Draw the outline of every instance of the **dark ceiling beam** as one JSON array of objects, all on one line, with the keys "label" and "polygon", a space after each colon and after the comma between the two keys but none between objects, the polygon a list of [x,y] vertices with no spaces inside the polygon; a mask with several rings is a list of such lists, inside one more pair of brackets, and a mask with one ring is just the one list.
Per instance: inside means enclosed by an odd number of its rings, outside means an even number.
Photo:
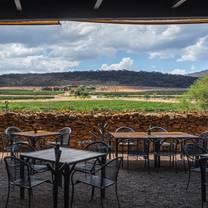
[{"label": "dark ceiling beam", "polygon": [[94,6],[94,9],[99,9],[99,8],[101,5],[103,1],[104,0],[97,0]]},{"label": "dark ceiling beam", "polygon": [[22,11],[22,6],[20,0],[14,0],[14,2],[18,11]]},{"label": "dark ceiling beam", "polygon": [[131,4],[127,4],[127,0],[19,0],[22,10],[21,12],[17,11],[15,3],[14,5],[15,0],[0,0],[0,21],[13,21],[47,20],[45,21],[52,20],[65,21],[69,20],[86,21],[103,22],[142,24],[159,24],[174,23],[178,24],[183,23],[191,23],[192,21],[195,23],[203,23],[207,22],[208,16],[208,0],[191,0],[176,9],[172,9],[172,6],[175,0],[131,0]]},{"label": "dark ceiling beam", "polygon": [[177,0],[177,2],[171,7],[173,8],[177,8],[181,6],[181,5],[187,1],[188,0]]}]

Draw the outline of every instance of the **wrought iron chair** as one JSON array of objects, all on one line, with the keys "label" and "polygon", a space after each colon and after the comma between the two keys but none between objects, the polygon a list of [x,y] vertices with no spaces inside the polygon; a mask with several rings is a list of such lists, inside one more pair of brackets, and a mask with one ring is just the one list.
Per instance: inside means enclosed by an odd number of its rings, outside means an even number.
[{"label": "wrought iron chair", "polygon": [[[73,178],[74,174],[72,174],[72,179],[71,177],[72,183],[72,188],[71,207],[72,207],[74,199],[74,193],[75,185],[81,183],[88,185],[92,187],[91,198],[91,200],[93,200],[95,188],[102,190],[102,191],[109,187],[113,185],[115,185],[115,191],[118,204],[118,207],[120,207],[120,204],[118,195],[118,191],[117,182],[119,172],[121,165],[122,159],[123,158],[119,157],[108,162],[99,169],[95,171],[96,172],[82,179],[80,179],[74,182]],[[104,207],[103,202],[103,198],[101,195],[101,206],[102,208]],[[103,176],[102,173],[105,173]]]},{"label": "wrought iron chair", "polygon": [[[29,164],[24,161],[17,158],[13,156],[8,156],[4,158],[4,159],[6,167],[8,179],[8,190],[6,202],[6,206],[5,207],[7,208],[9,200],[10,194],[11,186],[16,186],[24,188],[28,190],[28,198],[29,196],[28,207],[30,208],[31,206],[31,200],[32,192],[33,188],[42,184],[46,182],[48,182],[48,180],[42,179],[37,177],[33,175],[34,170],[33,169]],[[21,168],[25,169],[24,170],[24,177],[21,176]]]},{"label": "wrought iron chair", "polygon": [[178,168],[177,159],[177,153],[179,142],[177,139],[161,139],[158,141],[155,141],[155,143],[157,142],[157,144],[155,144],[155,147],[154,153],[155,157],[158,161],[159,164],[157,164],[157,172],[159,171],[160,163],[160,158],[163,157],[169,157],[169,163],[170,167],[171,165],[175,166],[176,174],[177,172],[177,166]]},{"label": "wrought iron chair", "polygon": [[71,128],[67,127],[62,128],[64,129],[59,130],[60,134],[59,139],[58,139],[55,141],[48,141],[48,145],[51,146],[56,146],[57,144],[63,147],[69,147],[70,143],[70,137],[72,130],[71,132]]},{"label": "wrought iron chair", "polygon": [[206,180],[207,180],[206,176],[207,178],[207,174],[208,170],[207,172],[208,162],[208,157],[203,157],[199,159],[199,163],[201,175],[201,200],[202,204],[201,205],[202,208],[204,207],[204,203],[207,201],[206,190],[207,185]]},{"label": "wrought iron chair", "polygon": [[79,145],[81,149],[84,149],[82,148],[90,144],[99,140],[99,139],[95,132],[91,131],[89,131],[90,137],[92,138],[85,140],[87,139],[82,140],[78,139],[78,145]]},{"label": "wrought iron chair", "polygon": [[[92,174],[98,167],[99,169],[101,164],[101,160],[102,159],[98,158],[89,161],[77,164],[74,169],[74,172],[81,172],[87,174]],[[107,154],[109,153],[109,147],[106,143],[102,142],[92,142],[92,143],[87,145],[84,149],[84,150],[96,152],[105,153],[107,158]]]},{"label": "wrought iron chair", "polygon": [[1,136],[1,145],[2,149],[1,153],[2,151],[1,162],[2,162],[5,155],[8,156],[8,155],[12,155],[12,152],[14,152],[14,148],[15,146],[10,144],[12,143],[6,138],[5,134],[4,134],[2,135]]},{"label": "wrought iron chair", "polygon": [[[33,152],[37,150],[29,144],[25,143],[22,143],[20,142],[16,144],[14,149],[12,150],[14,151],[13,155],[19,156],[20,153],[27,152]],[[49,170],[47,166],[47,165],[42,164],[38,164],[37,161],[32,160],[28,161],[30,160],[26,161],[26,162],[30,164],[30,165],[33,169],[34,170],[33,174],[41,173],[46,172]]]},{"label": "wrought iron chair", "polygon": [[[123,140],[122,139],[119,143],[119,147],[120,145],[122,149],[121,148],[122,157],[123,159],[124,154],[124,150],[125,146],[127,148],[133,145],[134,147],[135,143],[133,142],[131,142],[127,139]],[[115,132],[134,132],[136,131],[132,128],[124,126],[117,128]]]},{"label": "wrought iron chair", "polygon": [[[188,165],[188,179],[187,183],[186,190],[188,190],[191,178],[191,174],[192,172],[196,172],[200,173],[199,160],[201,155],[206,153],[208,152],[199,145],[195,143],[191,144],[187,144],[183,147],[183,151],[186,156]],[[208,172],[208,169],[207,170]]]},{"label": "wrought iron chair", "polygon": [[21,139],[17,136],[13,135],[13,133],[19,132],[23,131],[19,128],[14,126],[12,126],[5,129],[5,135],[6,137],[13,146],[14,144],[14,146],[20,142],[22,143],[26,143],[29,144],[29,142],[24,140],[19,140]]},{"label": "wrought iron chair", "polygon": [[128,143],[127,154],[127,167],[129,170],[129,157],[137,157],[138,160],[141,156],[144,159],[145,163],[144,162],[144,167],[146,167],[147,165],[148,171],[149,173],[150,171],[150,162],[149,157],[150,143],[150,139],[143,138],[145,139],[141,139],[134,141],[136,140],[132,140],[131,142],[130,138],[127,143]]},{"label": "wrought iron chair", "polygon": [[200,144],[204,147],[203,148],[207,149],[208,147],[208,131],[206,131],[202,133],[199,135],[199,143],[202,143]]},{"label": "wrought iron chair", "polygon": [[[165,128],[157,126],[152,126],[154,127],[150,127],[147,131],[150,135],[151,133],[152,132],[168,132]],[[166,141],[165,143],[164,141],[162,145],[164,146],[167,146],[171,144],[169,143]]]}]

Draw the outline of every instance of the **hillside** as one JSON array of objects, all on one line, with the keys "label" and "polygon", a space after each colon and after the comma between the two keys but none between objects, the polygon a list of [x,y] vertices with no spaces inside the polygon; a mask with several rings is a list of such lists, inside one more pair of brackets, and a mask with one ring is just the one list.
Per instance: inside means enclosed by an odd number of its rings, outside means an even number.
[{"label": "hillside", "polygon": [[207,75],[208,75],[208,70],[204,70],[202,71],[188,74],[189,76],[196,77],[201,77]]},{"label": "hillside", "polygon": [[158,87],[181,88],[185,88],[192,84],[197,78],[189,76],[176,75],[168,74],[164,74],[156,72],[146,72],[140,71],[140,72],[121,70],[123,71],[87,71],[55,73],[35,74],[16,74],[0,75],[0,87],[7,86],[53,86],[55,85],[60,86],[67,85],[88,84],[94,85],[98,84],[105,85],[124,85],[135,86]]}]

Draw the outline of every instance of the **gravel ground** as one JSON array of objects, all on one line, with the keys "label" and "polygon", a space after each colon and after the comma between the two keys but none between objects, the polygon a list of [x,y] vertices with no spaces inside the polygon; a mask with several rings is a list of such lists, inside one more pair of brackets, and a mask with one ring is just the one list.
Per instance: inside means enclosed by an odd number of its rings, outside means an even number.
[{"label": "gravel ground", "polygon": [[[138,208],[196,208],[201,207],[200,192],[200,175],[193,173],[189,191],[185,190],[188,175],[184,173],[183,169],[180,169],[176,175],[174,168],[169,168],[167,164],[161,163],[163,166],[158,173],[152,168],[150,175],[142,167],[143,161],[131,161],[131,165],[130,170],[127,171],[125,167],[120,171],[118,185],[119,183],[119,196],[122,208],[129,208],[133,207]],[[93,201],[89,202],[90,196],[90,189],[86,186],[82,184],[76,185],[75,194],[75,199],[74,208],[95,208],[100,207],[99,192],[97,190]],[[34,189],[32,203],[32,208],[50,208],[53,206],[52,201],[52,188],[50,184],[45,184]],[[4,169],[4,165],[2,162],[0,165],[0,208],[5,207],[5,202],[7,190],[7,177]],[[15,187],[15,190],[11,192],[10,202],[8,207],[15,208],[22,208],[27,207],[27,200],[19,200],[19,189]],[[117,207],[117,205],[114,190],[111,186],[108,190],[104,201],[105,207],[112,208]],[[59,208],[63,207],[63,191],[60,187],[59,202]],[[44,177],[49,177],[49,174],[45,174]],[[79,174],[77,177],[81,177]]]}]

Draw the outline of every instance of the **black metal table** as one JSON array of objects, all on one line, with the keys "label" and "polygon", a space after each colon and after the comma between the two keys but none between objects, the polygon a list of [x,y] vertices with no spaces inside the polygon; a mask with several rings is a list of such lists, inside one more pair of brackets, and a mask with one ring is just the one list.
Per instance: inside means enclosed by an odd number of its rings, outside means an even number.
[{"label": "black metal table", "polygon": [[45,138],[53,136],[59,136],[61,135],[60,132],[56,131],[56,132],[51,131],[40,130],[36,131],[37,132],[33,131],[15,132],[11,134],[16,136],[28,138],[30,140],[31,144],[35,149],[36,147],[37,140],[39,140],[41,138]]},{"label": "black metal table", "polygon": [[[104,164],[105,163],[106,155],[105,153],[101,153],[88,151],[80,150],[69,148],[59,148],[62,152],[60,160],[60,164],[65,164],[63,171],[64,181],[64,208],[69,208],[69,192],[70,178],[72,171],[73,171],[76,164],[82,162],[100,157],[102,158],[102,163]],[[52,147],[51,149],[43,150],[38,151],[29,153],[23,153],[20,155],[21,159],[32,159],[46,162],[51,163],[55,163],[55,155],[54,150]],[[21,199],[24,199],[24,188],[20,188],[20,195]],[[24,168],[21,168],[21,176],[24,177]],[[101,173],[104,178],[105,175],[105,171]],[[101,197],[104,197],[105,193],[103,191]]]},{"label": "black metal table", "polygon": [[[110,132],[110,134],[112,138],[115,142],[115,148],[116,148],[115,152],[115,156],[118,157],[118,146],[120,141],[128,139],[133,140],[146,139],[150,139],[154,144],[156,150],[160,144],[160,140],[163,139],[177,139],[183,141],[181,140],[187,139],[191,139],[196,140],[200,138],[197,136],[182,132],[151,132],[149,135],[148,132]],[[160,164],[160,157],[154,157],[155,167]]]}]

